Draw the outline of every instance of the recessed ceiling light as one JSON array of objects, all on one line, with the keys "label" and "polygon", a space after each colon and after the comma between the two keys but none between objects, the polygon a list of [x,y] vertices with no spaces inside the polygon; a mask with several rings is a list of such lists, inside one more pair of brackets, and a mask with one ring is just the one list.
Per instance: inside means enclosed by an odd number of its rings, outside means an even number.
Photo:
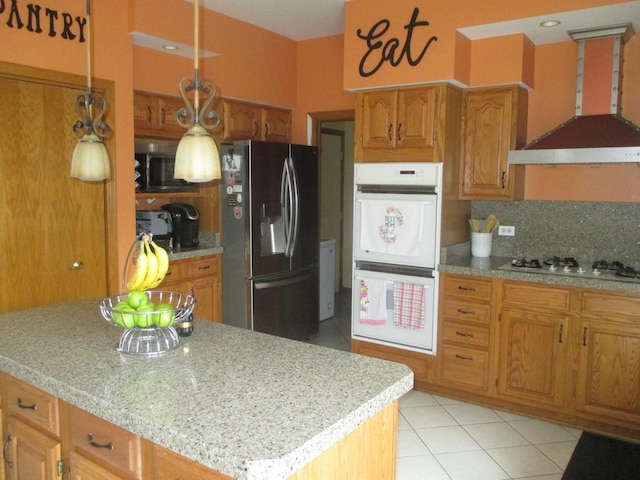
[{"label": "recessed ceiling light", "polygon": [[178,47],[174,45],[163,45],[163,47],[162,48],[169,51],[173,51],[178,50]]},{"label": "recessed ceiling light", "polygon": [[557,20],[547,20],[549,21],[544,21],[540,23],[540,26],[545,27],[553,27],[557,26],[561,24],[561,22]]}]

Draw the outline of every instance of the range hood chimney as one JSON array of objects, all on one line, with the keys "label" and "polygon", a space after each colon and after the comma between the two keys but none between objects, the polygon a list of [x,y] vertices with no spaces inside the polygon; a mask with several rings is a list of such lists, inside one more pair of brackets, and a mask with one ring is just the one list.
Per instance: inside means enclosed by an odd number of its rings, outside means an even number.
[{"label": "range hood chimney", "polygon": [[575,116],[532,142],[521,149],[509,152],[508,164],[550,164],[625,163],[640,162],[640,128],[620,115],[622,51],[624,42],[634,34],[631,24],[567,32],[578,44],[578,66]]}]

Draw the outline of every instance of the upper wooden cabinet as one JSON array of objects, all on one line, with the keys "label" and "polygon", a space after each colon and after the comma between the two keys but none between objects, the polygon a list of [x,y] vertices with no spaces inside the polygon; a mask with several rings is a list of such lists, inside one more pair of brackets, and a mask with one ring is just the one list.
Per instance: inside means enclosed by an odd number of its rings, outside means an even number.
[{"label": "upper wooden cabinet", "polygon": [[459,112],[459,100],[448,98],[458,92],[444,85],[388,89],[360,92],[356,96],[356,129],[355,162],[411,161],[434,162],[444,161],[443,157],[447,134],[445,128],[447,122],[457,124]]},{"label": "upper wooden cabinet", "polygon": [[139,136],[168,137],[166,138],[180,138],[185,133],[186,129],[178,124],[177,119],[177,112],[184,107],[184,103],[182,99],[178,97],[167,96],[138,91],[134,91],[134,126],[135,134]]},{"label": "upper wooden cabinet", "polygon": [[263,106],[241,101],[224,99],[222,103],[223,127],[223,140],[251,139],[287,143],[291,141],[291,131],[292,115],[290,110]]},{"label": "upper wooden cabinet", "polygon": [[509,200],[522,199],[524,191],[524,165],[508,165],[508,151],[525,145],[526,137],[527,105],[527,92],[521,88],[515,86],[511,87],[473,89],[464,91],[461,131],[461,156],[460,179],[461,183],[460,198],[464,199]]}]

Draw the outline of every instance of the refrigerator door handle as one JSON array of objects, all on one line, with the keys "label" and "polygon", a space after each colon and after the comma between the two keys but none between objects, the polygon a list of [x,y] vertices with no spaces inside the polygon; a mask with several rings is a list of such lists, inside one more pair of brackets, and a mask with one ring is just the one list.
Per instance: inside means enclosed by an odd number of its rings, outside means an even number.
[{"label": "refrigerator door handle", "polygon": [[284,227],[285,245],[284,250],[285,256],[290,257],[292,230],[292,217],[293,213],[292,209],[293,201],[293,196],[291,180],[291,173],[289,169],[288,158],[285,158],[283,167],[281,183],[281,201],[283,213]]},{"label": "refrigerator door handle", "polygon": [[297,174],[292,157],[289,157],[289,169],[292,180],[293,194],[293,205],[292,203],[293,211],[293,224],[292,226],[293,230],[290,248],[290,257],[293,257],[297,245],[297,241],[299,226],[299,189],[298,185]]},{"label": "refrigerator door handle", "polygon": [[302,282],[307,280],[312,277],[309,272],[308,274],[295,276],[295,277],[285,279],[270,281],[260,281],[262,282],[254,281],[254,288],[257,290],[284,286]]}]

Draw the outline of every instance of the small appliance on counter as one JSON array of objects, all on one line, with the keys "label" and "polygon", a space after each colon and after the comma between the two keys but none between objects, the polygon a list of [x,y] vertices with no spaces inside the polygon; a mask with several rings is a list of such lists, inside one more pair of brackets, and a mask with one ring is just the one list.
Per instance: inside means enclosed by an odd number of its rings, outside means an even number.
[{"label": "small appliance on counter", "polygon": [[161,208],[169,213],[171,217],[171,226],[173,245],[173,249],[179,249],[185,247],[194,247],[199,245],[199,211],[192,205],[184,203],[170,203],[162,206]]},{"label": "small appliance on counter", "polygon": [[170,212],[163,210],[136,210],[136,234],[147,233],[152,234],[154,240],[169,240],[172,235],[172,224]]}]

